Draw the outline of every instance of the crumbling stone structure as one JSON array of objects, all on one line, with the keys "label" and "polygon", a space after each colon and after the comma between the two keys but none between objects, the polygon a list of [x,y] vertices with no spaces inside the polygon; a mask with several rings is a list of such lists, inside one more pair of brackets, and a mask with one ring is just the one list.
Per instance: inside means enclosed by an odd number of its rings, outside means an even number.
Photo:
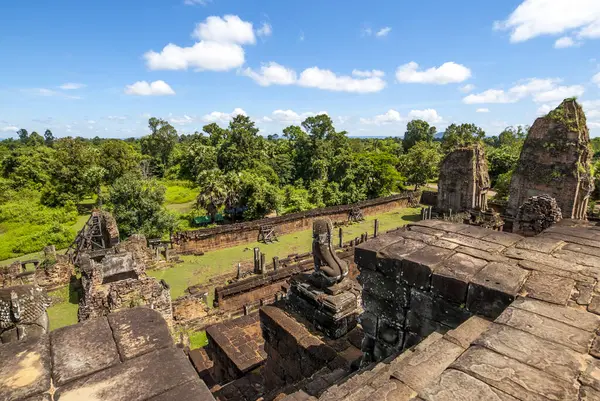
[{"label": "crumbling stone structure", "polygon": [[145,308],[134,308],[59,329],[39,338],[0,346],[0,399],[16,401],[83,400],[107,401],[112,400],[195,401],[215,401],[204,382],[200,379],[183,351],[174,346],[167,324],[158,312]]},{"label": "crumbling stone structure", "polygon": [[537,119],[531,128],[524,143],[516,170],[512,175],[507,213],[516,217],[520,206],[533,196],[546,194],[555,199],[562,212],[563,218],[585,219],[589,197],[594,187],[593,178],[591,174],[591,163],[593,155],[585,115],[581,106],[573,99],[567,99],[547,115]]},{"label": "crumbling stone structure", "polygon": [[438,209],[444,212],[459,212],[474,209],[487,210],[487,192],[490,186],[490,180],[483,145],[475,144],[468,147],[456,149],[448,154],[442,162],[439,175],[437,205]]},{"label": "crumbling stone structure", "polygon": [[267,357],[264,351],[264,342],[257,313],[235,319],[228,322],[211,326],[206,330],[208,341],[206,351],[213,363],[212,376],[217,383],[226,383],[242,377],[247,373],[261,366]]},{"label": "crumbling stone structure", "polygon": [[536,236],[562,219],[562,212],[555,199],[546,194],[539,196],[533,196],[520,206],[513,230],[515,232],[527,236]]},{"label": "crumbling stone structure", "polygon": [[48,332],[49,324],[46,308],[50,305],[50,301],[46,293],[41,287],[30,285],[12,287],[0,289],[0,343],[6,343],[29,339],[35,339],[40,337]]},{"label": "crumbling stone structure", "polygon": [[158,281],[152,277],[148,277],[145,272],[146,267],[135,259],[131,252],[113,254],[105,256],[101,262],[96,262],[87,255],[82,255],[80,259],[81,281],[84,295],[80,298],[78,316],[79,321],[106,315],[117,310],[145,305],[160,312],[168,322],[172,322],[172,313],[170,291],[169,287],[164,280]]}]

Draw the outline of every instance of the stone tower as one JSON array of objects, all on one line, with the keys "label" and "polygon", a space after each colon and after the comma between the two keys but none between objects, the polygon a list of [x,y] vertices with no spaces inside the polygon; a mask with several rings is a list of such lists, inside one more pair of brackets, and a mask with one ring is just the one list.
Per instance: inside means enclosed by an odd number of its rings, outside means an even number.
[{"label": "stone tower", "polygon": [[555,198],[564,218],[585,219],[589,196],[594,187],[591,166],[593,152],[590,146],[589,132],[586,123],[586,119],[582,108],[575,99],[566,99],[557,108],[546,115],[537,119],[531,128],[524,143],[518,164],[511,181],[507,214],[516,216],[520,206],[532,196],[547,195]]},{"label": "stone tower", "polygon": [[488,168],[483,147],[481,144],[475,144],[468,147],[460,148],[449,153],[443,160],[441,166],[438,187],[438,201],[437,208],[445,212],[451,210],[454,212],[475,209],[487,210],[487,192],[490,186],[490,180],[488,172]]}]

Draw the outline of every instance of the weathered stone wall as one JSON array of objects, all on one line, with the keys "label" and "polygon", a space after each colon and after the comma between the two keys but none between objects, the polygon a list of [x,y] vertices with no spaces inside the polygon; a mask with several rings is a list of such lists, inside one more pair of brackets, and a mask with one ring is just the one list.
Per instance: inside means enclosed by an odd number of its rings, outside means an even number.
[{"label": "weathered stone wall", "polygon": [[[529,274],[524,269],[504,263],[508,259],[498,254],[506,247],[523,238],[518,235],[494,231],[483,228],[434,220],[426,220],[389,233],[358,246],[355,251],[355,257],[360,273],[359,280],[363,287],[362,300],[365,311],[359,318],[366,336],[363,345],[366,362],[381,360],[419,342],[434,331],[444,333],[457,327],[474,314],[495,319],[513,299]],[[488,288],[490,282],[497,284]]]},{"label": "weathered stone wall", "polygon": [[472,209],[487,209],[487,191],[490,186],[490,179],[488,173],[488,168],[483,146],[478,143],[469,147],[457,149],[448,154],[441,163],[438,187],[437,206],[441,211],[446,212],[451,209],[454,213]]},{"label": "weathered stone wall", "polygon": [[532,196],[547,194],[556,199],[564,218],[585,219],[589,196],[594,187],[590,171],[593,152],[590,146],[589,134],[583,108],[573,99],[565,101],[556,109],[544,117],[538,118],[530,129],[522,149],[518,164],[511,181],[507,214],[516,216],[521,205]]},{"label": "weathered stone wall", "polygon": [[401,207],[406,207],[412,204],[419,204],[420,192],[406,192],[398,195],[361,202],[356,204],[330,207],[276,217],[236,224],[221,226],[209,229],[181,232],[174,234],[172,239],[177,248],[179,253],[191,253],[208,251],[256,241],[258,237],[260,226],[265,224],[274,225],[278,234],[285,234],[311,228],[313,219],[320,217],[328,217],[335,222],[348,221],[348,213],[354,207],[360,207],[364,215],[381,213]]},{"label": "weathered stone wall", "polygon": [[323,388],[350,371],[352,363],[361,356],[359,349],[362,333],[358,328],[349,333],[347,337],[327,343],[323,339],[310,331],[310,324],[296,315],[291,315],[279,306],[267,306],[260,309],[260,322],[265,342],[264,347],[267,357],[262,373],[265,380],[266,392],[300,383],[314,375],[321,377],[320,383],[313,383]]},{"label": "weathered stone wall", "polygon": [[212,376],[215,381],[222,384],[232,381],[255,369],[263,364],[266,358],[263,346],[264,342],[261,331],[258,314],[253,314],[209,327],[206,331],[208,340],[206,351],[213,363]]}]

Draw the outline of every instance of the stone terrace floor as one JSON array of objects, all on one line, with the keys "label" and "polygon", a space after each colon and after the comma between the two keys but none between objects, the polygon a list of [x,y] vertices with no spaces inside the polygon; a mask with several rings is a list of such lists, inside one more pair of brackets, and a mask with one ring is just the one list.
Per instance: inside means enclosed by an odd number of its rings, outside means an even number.
[{"label": "stone terrace floor", "polygon": [[[452,276],[478,288],[477,299],[514,299],[494,321],[472,317],[456,329],[445,334],[433,333],[417,346],[352,374],[320,393],[311,395],[302,391],[286,396],[285,401],[316,400],[383,400],[392,401],[415,400],[437,401],[464,400],[528,401],[565,400],[600,401],[600,295],[598,280],[600,276],[600,227],[582,222],[565,220],[536,237],[524,238],[463,225],[431,220],[414,224],[406,230],[383,235],[357,248],[357,261],[360,265],[370,259],[360,259],[371,251],[374,263],[383,255],[389,258],[386,248],[411,236],[432,246],[441,246],[487,261],[486,266],[468,275],[459,274]],[[445,264],[430,265],[433,278]],[[397,255],[399,261],[409,255]],[[443,274],[448,277],[452,275],[446,270]]]},{"label": "stone terrace floor", "polygon": [[182,350],[174,347],[167,324],[159,313],[153,310],[140,307],[119,312],[56,330],[37,340],[28,340],[0,345],[0,401],[85,401],[145,401],[208,401],[214,399],[205,384],[200,379]]}]

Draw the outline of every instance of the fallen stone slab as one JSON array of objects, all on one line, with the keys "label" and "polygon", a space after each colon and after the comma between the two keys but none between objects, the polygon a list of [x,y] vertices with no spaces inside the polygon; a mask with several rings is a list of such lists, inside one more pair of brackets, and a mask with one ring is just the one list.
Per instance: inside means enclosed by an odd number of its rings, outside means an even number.
[{"label": "fallen stone slab", "polygon": [[583,282],[593,284],[597,281],[595,279],[589,276],[576,272],[565,270],[558,269],[541,263],[535,262],[528,260],[519,260],[518,265],[526,270],[530,270],[542,272],[550,274],[575,280],[577,282]]},{"label": "fallen stone slab", "polygon": [[458,345],[465,349],[469,348],[470,344],[478,338],[482,333],[486,331],[491,324],[491,322],[478,316],[472,316],[458,327],[455,329],[448,331],[444,336],[445,339]]}]

